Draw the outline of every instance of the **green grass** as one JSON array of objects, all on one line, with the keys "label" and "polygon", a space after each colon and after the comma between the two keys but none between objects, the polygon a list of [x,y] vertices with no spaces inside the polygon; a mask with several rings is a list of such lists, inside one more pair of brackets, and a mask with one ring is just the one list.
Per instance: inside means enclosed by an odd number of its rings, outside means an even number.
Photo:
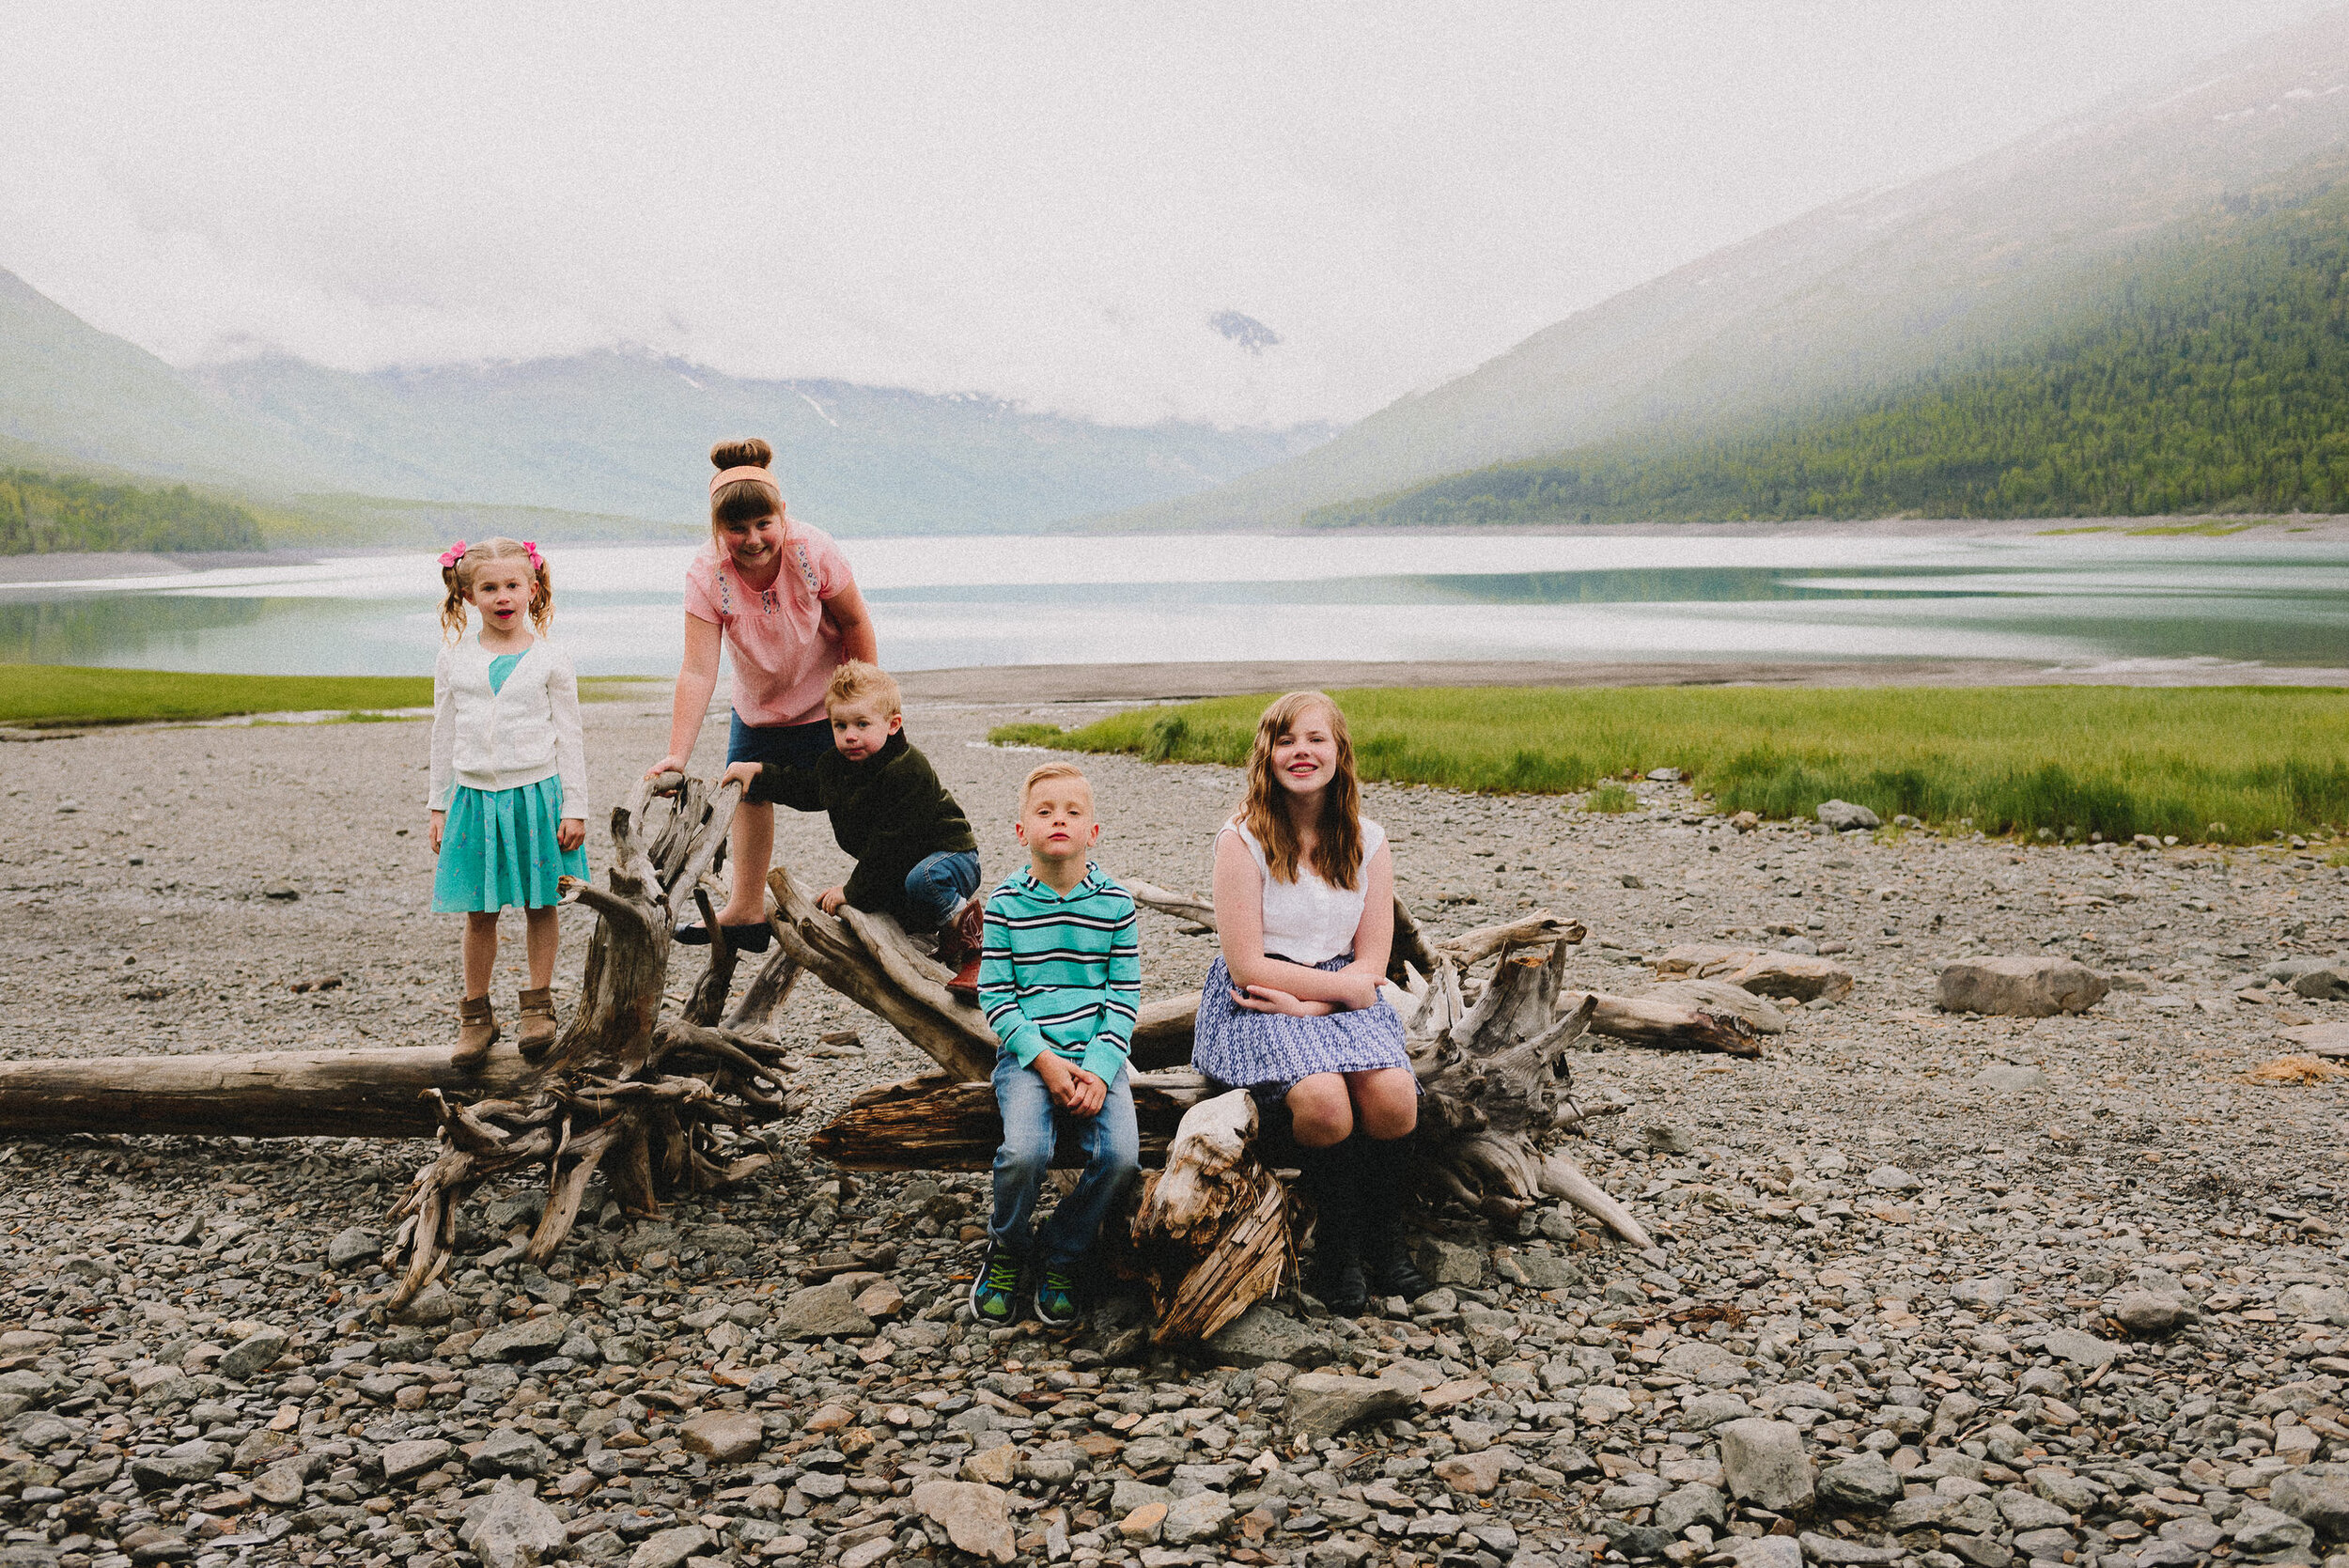
[{"label": "green grass", "polygon": [[[2173,834],[2187,842],[2254,843],[2349,816],[2349,701],[2333,690],[2257,688],[2155,690],[2072,688],[1783,690],[1740,688],[1373,690],[1341,693],[1365,777],[1478,791],[1563,794],[1658,767],[1678,767],[1724,811],[1805,818],[1830,797],[1945,826],[1966,818],[1990,833]],[[1008,725],[990,739],[1179,761],[1243,763],[1264,696],[1134,709],[1066,734],[1043,724]]]},{"label": "green grass", "polygon": [[432,699],[430,677],[241,675],[27,664],[0,664],[0,725],[35,728],[206,719],[265,712],[375,709],[428,706]]},{"label": "green grass", "polygon": [[1635,794],[1618,783],[1608,781],[1600,784],[1589,793],[1583,802],[1583,810],[1604,814],[1624,814],[1637,809],[1639,802]]}]

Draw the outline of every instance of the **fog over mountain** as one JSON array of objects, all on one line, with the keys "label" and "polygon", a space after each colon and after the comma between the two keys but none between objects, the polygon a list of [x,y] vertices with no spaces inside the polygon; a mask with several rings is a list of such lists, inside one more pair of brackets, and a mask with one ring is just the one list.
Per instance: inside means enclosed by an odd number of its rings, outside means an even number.
[{"label": "fog over mountain", "polygon": [[1934,363],[2043,330],[2115,267],[2210,214],[2301,198],[2338,180],[2349,145],[2349,12],[2336,11],[2104,104],[1947,173],[1828,206],[1566,318],[1466,376],[1394,403],[1303,456],[1204,494],[1114,515],[1104,525],[1141,528],[1284,526],[1316,506],[1378,495],[1436,476],[1643,432],[1704,432],[1893,380]]}]

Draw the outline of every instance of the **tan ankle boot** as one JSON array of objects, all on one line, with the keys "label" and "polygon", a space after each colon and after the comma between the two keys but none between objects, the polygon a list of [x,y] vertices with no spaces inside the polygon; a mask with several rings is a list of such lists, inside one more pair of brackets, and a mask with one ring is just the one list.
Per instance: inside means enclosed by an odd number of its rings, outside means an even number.
[{"label": "tan ankle boot", "polygon": [[551,986],[521,990],[519,994],[520,1021],[517,1033],[518,1048],[526,1060],[536,1062],[553,1047],[557,1037],[556,1017]]},{"label": "tan ankle boot", "polygon": [[486,996],[463,999],[460,1007],[460,1021],[456,1048],[452,1055],[452,1064],[461,1070],[475,1070],[486,1062],[491,1046],[501,1034],[490,999]]}]

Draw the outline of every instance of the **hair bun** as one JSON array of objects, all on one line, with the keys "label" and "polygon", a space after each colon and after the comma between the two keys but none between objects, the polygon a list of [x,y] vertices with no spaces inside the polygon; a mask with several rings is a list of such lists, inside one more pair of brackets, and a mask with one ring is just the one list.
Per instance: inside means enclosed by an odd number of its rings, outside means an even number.
[{"label": "hair bun", "polygon": [[767,441],[754,437],[726,440],[715,443],[710,450],[710,459],[715,469],[721,472],[737,467],[770,467],[774,451]]}]

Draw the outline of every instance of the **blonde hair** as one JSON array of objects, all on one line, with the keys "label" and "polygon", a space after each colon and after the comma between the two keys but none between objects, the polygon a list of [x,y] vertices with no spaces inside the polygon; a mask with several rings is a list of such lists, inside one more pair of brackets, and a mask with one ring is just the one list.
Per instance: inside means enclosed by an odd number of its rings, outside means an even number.
[{"label": "blonde hair", "polygon": [[863,660],[849,660],[843,662],[832,675],[825,691],[825,706],[828,713],[836,708],[862,704],[869,699],[879,699],[883,705],[883,716],[902,713],[900,688],[893,677],[876,665]]},{"label": "blonde hair", "polygon": [[[720,530],[728,522],[752,522],[769,516],[783,517],[786,511],[779,485],[744,477],[714,489],[710,498],[711,533],[723,555],[724,548]],[[709,458],[718,473],[739,467],[770,468],[774,451],[767,441],[756,438],[741,438],[718,442],[710,448]]]},{"label": "blonde hair", "polygon": [[481,567],[494,561],[520,558],[532,564],[534,585],[528,613],[537,630],[543,636],[552,616],[551,576],[542,555],[532,545],[504,536],[471,544],[454,563],[442,567],[446,593],[439,614],[446,641],[457,641],[465,630],[474,572]]},{"label": "blonde hair", "polygon": [[1089,777],[1075,764],[1065,761],[1051,761],[1037,766],[1029,772],[1023,782],[1019,799],[1023,811],[1030,795],[1037,784],[1058,779],[1073,779],[1085,784],[1090,798],[1091,789]]},{"label": "blonde hair", "polygon": [[1300,845],[1273,767],[1274,743],[1315,708],[1326,710],[1337,754],[1335,775],[1322,792],[1321,812],[1311,868],[1331,887],[1351,890],[1359,884],[1362,861],[1359,783],[1350,737],[1342,710],[1328,695],[1315,690],[1287,693],[1268,706],[1257,725],[1248,768],[1248,790],[1239,819],[1264,850],[1268,869],[1276,880],[1293,883],[1297,878]]}]

